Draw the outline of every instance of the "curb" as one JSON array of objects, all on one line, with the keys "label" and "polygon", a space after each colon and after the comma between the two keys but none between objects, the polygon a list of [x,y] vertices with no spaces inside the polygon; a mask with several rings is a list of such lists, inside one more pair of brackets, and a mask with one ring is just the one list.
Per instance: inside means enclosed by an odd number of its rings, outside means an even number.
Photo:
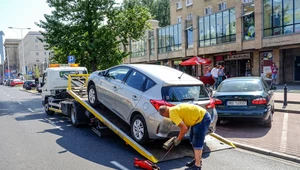
[{"label": "curb", "polygon": [[32,92],[27,90],[21,89],[17,89],[20,91],[21,91],[33,94],[40,95],[40,93],[36,92]]},{"label": "curb", "polygon": [[[300,102],[298,101],[287,101],[287,103],[294,104],[300,104]],[[275,103],[283,103],[285,101],[281,100],[274,100]]]},{"label": "curb", "polygon": [[274,109],[274,111],[281,112],[291,113],[300,114],[300,110],[295,110],[281,109]]},{"label": "curb", "polygon": [[266,155],[271,156],[278,158],[287,160],[292,161],[298,163],[300,163],[300,157],[290,155],[282,153],[272,151],[265,149],[255,147],[239,143],[235,142],[231,142],[238,148],[240,148],[246,150],[255,152]]},{"label": "curb", "polygon": [[229,145],[233,147],[234,148],[236,148],[235,144],[232,142],[223,137],[216,134],[216,133],[212,133],[209,135]]}]

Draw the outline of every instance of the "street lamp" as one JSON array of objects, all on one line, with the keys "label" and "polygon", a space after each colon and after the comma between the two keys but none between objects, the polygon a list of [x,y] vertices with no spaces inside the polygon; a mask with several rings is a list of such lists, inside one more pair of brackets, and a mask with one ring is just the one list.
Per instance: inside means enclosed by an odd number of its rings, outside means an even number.
[{"label": "street lamp", "polygon": [[7,27],[10,29],[17,29],[21,30],[21,34],[22,44],[22,55],[23,59],[22,57],[23,61],[23,62],[22,66],[23,65],[22,69],[23,77],[26,73],[25,58],[24,57],[24,47],[23,34],[23,30],[26,29],[30,30],[32,28],[23,28],[11,27]]}]

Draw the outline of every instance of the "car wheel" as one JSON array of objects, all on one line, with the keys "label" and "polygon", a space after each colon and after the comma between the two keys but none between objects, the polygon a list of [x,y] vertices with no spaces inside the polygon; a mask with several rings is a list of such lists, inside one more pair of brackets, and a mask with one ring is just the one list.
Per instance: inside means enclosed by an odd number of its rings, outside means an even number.
[{"label": "car wheel", "polygon": [[136,141],[141,144],[147,143],[148,141],[148,134],[146,124],[144,118],[140,115],[135,115],[133,119],[132,118],[131,127],[131,134],[135,141]]},{"label": "car wheel", "polygon": [[221,125],[221,119],[219,117],[217,120],[217,125]]},{"label": "car wheel", "polygon": [[70,108],[71,112],[71,116],[70,114],[72,124],[73,126],[78,127],[78,123],[77,114],[74,106],[71,106],[71,110]]},{"label": "car wheel", "polygon": [[271,128],[272,127],[273,115],[271,112],[268,118],[264,124],[265,127]]},{"label": "car wheel", "polygon": [[88,100],[91,106],[96,107],[98,104],[99,103],[98,100],[95,86],[94,85],[90,85],[88,89],[89,89],[88,92]]},{"label": "car wheel", "polygon": [[44,109],[47,115],[52,115],[56,112],[49,110],[49,105],[47,100],[44,106]]}]

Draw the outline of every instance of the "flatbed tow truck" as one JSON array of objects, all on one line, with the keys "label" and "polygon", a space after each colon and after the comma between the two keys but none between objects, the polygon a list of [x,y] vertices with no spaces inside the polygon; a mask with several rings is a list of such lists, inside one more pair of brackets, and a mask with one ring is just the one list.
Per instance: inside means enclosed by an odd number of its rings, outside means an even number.
[{"label": "flatbed tow truck", "polygon": [[[86,86],[89,75],[84,67],[68,65],[59,66],[59,65],[52,66],[45,71],[42,82],[42,91],[43,103],[45,111],[48,115],[52,115],[55,113],[61,113],[66,116],[70,117],[71,123],[76,127],[82,124],[90,124],[94,132],[100,137],[108,133],[113,132],[144,157],[154,163],[186,157],[193,157],[194,154],[189,141],[185,140],[179,145],[172,149],[166,157],[166,150],[162,148],[163,144],[166,140],[159,140],[148,143],[150,144],[141,145],[131,138],[129,126],[121,119],[104,107],[94,108],[88,103],[87,94],[87,86]],[[206,136],[205,143],[205,147],[203,153],[218,151],[219,150],[230,149],[235,147],[231,142],[221,137],[213,133]],[[60,75],[60,79],[67,81],[67,88],[63,90],[61,89],[46,89],[50,87],[45,81],[47,79],[49,85],[49,80],[53,81],[58,78],[50,77],[53,75]],[[52,74],[52,72],[60,72],[60,74]],[[57,67],[59,68],[52,68]]]}]

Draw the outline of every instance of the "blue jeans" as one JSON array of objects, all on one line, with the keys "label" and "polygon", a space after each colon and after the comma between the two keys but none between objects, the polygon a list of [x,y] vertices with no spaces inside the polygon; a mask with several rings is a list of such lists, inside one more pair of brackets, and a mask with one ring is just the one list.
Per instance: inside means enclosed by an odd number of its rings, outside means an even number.
[{"label": "blue jeans", "polygon": [[206,133],[209,128],[211,121],[211,117],[209,112],[206,112],[202,121],[198,123],[191,127],[190,136],[190,141],[192,145],[195,150],[203,150],[204,141],[205,139]]}]

